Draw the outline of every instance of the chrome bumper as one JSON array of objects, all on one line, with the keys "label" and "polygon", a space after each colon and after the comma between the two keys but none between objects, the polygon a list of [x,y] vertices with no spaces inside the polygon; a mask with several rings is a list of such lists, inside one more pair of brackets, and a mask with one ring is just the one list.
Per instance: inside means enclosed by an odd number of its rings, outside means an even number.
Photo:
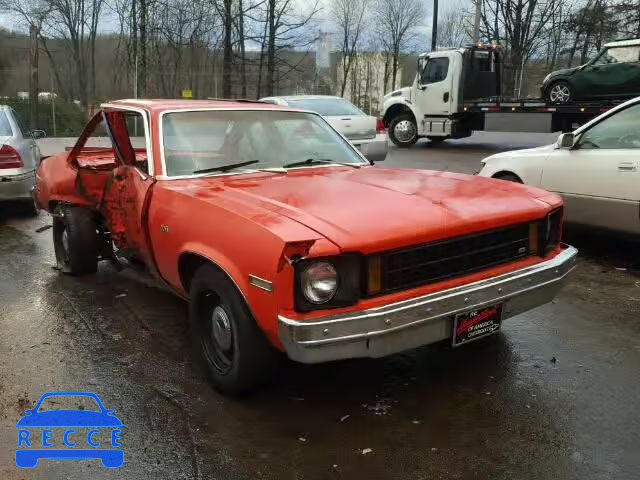
[{"label": "chrome bumper", "polygon": [[289,357],[294,360],[305,363],[314,363],[356,357],[380,357],[451,338],[455,314],[480,307],[503,302],[503,320],[549,302],[553,299],[560,289],[566,276],[575,266],[577,249],[566,244],[557,256],[549,260],[495,277],[410,299],[369,309],[327,316],[306,321],[302,321],[279,316],[279,336]]}]

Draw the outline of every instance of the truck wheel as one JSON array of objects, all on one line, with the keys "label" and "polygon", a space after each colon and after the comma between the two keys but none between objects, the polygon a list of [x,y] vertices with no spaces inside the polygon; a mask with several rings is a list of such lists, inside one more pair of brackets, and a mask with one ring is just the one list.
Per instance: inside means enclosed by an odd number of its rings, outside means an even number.
[{"label": "truck wheel", "polygon": [[573,99],[573,91],[571,86],[568,82],[564,81],[558,81],[551,84],[547,91],[547,102],[554,104],[565,104],[570,103]]},{"label": "truck wheel", "polygon": [[389,129],[389,137],[396,146],[400,148],[408,148],[415,144],[418,138],[417,131],[417,126],[412,115],[408,114],[403,114],[396,117],[390,122]]},{"label": "truck wheel", "polygon": [[95,216],[93,212],[85,207],[73,206],[64,206],[56,210],[53,225],[53,239],[56,258],[59,268],[65,273],[73,275],[80,275],[93,273],[97,272],[98,254],[98,241]]},{"label": "truck wheel", "polygon": [[227,275],[209,263],[198,269],[191,283],[190,294],[190,312],[191,328],[195,350],[203,362],[214,388],[223,393],[237,394],[245,392],[257,386],[261,379],[267,379],[276,363],[277,352],[269,343],[258,326],[242,296]]}]

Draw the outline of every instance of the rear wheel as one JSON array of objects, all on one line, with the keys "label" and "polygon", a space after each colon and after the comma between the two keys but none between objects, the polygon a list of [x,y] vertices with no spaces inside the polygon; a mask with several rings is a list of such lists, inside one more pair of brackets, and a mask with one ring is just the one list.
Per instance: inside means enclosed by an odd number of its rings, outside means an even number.
[{"label": "rear wheel", "polygon": [[59,268],[65,273],[73,275],[80,275],[93,273],[97,272],[98,254],[98,241],[95,214],[90,210],[84,207],[74,206],[64,206],[56,209],[53,224],[53,239],[56,258]]},{"label": "rear wheel", "polygon": [[395,145],[400,148],[408,148],[415,144],[418,138],[417,131],[417,126],[415,120],[411,114],[403,114],[394,118],[390,123],[388,132],[390,138]]},{"label": "rear wheel", "polygon": [[242,296],[227,275],[210,263],[201,267],[196,273],[191,284],[190,293],[190,312],[191,326],[195,347],[202,360],[215,389],[224,393],[236,394],[250,390],[260,383],[262,379],[267,379],[276,363],[277,353],[269,343],[253,317]]},{"label": "rear wheel", "polygon": [[570,103],[573,99],[573,91],[571,86],[568,82],[564,81],[558,81],[551,84],[547,92],[547,102],[554,104],[565,104]]}]

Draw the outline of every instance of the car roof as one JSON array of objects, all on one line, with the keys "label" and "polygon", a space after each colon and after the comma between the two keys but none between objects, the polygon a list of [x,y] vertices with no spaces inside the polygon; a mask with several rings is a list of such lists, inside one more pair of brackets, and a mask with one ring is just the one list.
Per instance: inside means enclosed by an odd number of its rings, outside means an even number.
[{"label": "car roof", "polygon": [[155,113],[161,113],[165,111],[182,110],[212,109],[233,110],[259,109],[270,110],[292,110],[292,108],[275,105],[270,103],[254,101],[234,100],[221,100],[217,99],[205,100],[162,99],[124,99],[107,102],[101,105],[102,108],[115,107],[131,107],[143,109]]},{"label": "car roof", "polygon": [[604,47],[612,47],[631,46],[639,46],[640,44],[640,39],[630,39],[628,40],[616,41],[605,44]]},{"label": "car roof", "polygon": [[343,98],[338,96],[326,95],[288,95],[284,96],[268,97],[269,98],[279,98],[285,100],[303,100],[324,99],[338,99],[343,100]]}]

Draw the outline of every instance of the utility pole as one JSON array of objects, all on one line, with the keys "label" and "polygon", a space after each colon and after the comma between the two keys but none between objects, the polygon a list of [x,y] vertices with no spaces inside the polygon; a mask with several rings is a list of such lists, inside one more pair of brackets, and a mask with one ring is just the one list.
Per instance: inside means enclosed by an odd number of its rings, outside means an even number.
[{"label": "utility pole", "polygon": [[438,11],[438,0],[433,0],[433,15],[432,30],[431,51],[435,51],[437,46],[437,33]]},{"label": "utility pole", "polygon": [[56,123],[55,108],[55,101],[54,84],[53,75],[51,70],[49,74],[50,78],[50,92],[51,106],[52,120],[53,136],[56,137],[57,135]]},{"label": "utility pole", "polygon": [[30,25],[30,56],[29,95],[29,130],[36,130],[38,103],[38,37],[37,39],[38,29],[35,25]]},{"label": "utility pole", "polygon": [[474,34],[473,39],[475,43],[479,42],[480,38],[479,30],[480,24],[481,14],[482,0],[476,0],[475,22],[474,25]]}]

